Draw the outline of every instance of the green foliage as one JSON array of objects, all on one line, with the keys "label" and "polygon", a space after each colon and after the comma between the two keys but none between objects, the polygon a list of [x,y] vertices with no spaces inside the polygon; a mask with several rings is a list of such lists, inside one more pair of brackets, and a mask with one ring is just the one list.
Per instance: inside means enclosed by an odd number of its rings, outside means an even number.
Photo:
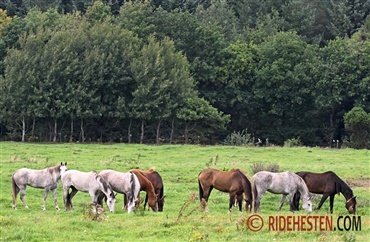
[{"label": "green foliage", "polygon": [[353,109],[344,115],[344,122],[346,131],[349,135],[349,140],[347,143],[348,146],[352,148],[362,149],[366,148],[370,148],[370,113],[366,113],[362,108],[358,107],[354,107]]},{"label": "green foliage", "polygon": [[236,146],[247,146],[254,145],[253,143],[253,139],[251,135],[247,133],[247,129],[237,132],[235,131],[232,132],[234,133],[229,134],[223,142],[225,145]]},{"label": "green foliage", "polygon": [[300,137],[296,137],[298,138],[293,138],[285,140],[284,143],[284,147],[297,147],[302,145]]}]

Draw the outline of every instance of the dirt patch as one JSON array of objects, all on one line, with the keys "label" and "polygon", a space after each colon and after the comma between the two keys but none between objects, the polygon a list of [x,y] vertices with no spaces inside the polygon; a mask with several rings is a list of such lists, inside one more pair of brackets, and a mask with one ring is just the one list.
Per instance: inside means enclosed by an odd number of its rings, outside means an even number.
[{"label": "dirt patch", "polygon": [[350,179],[346,180],[346,181],[349,187],[353,189],[353,188],[357,188],[358,187],[370,189],[370,179]]}]

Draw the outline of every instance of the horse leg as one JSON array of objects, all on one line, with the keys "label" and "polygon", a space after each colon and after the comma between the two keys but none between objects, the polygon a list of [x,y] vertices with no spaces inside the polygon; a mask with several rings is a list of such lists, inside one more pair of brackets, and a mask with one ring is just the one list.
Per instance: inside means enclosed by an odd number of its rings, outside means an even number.
[{"label": "horse leg", "polygon": [[49,190],[50,189],[46,188],[44,190],[44,195],[43,199],[42,210],[45,211],[46,210],[45,205]]},{"label": "horse leg", "polygon": [[330,196],[330,212],[332,215],[333,211],[333,207],[335,194],[331,195]]},{"label": "horse leg", "polygon": [[21,186],[20,189],[20,198],[24,206],[24,207],[28,209],[29,208],[28,205],[27,205],[24,197],[26,193],[26,186]]},{"label": "horse leg", "polygon": [[52,194],[55,205],[56,210],[60,210],[60,209],[57,202],[56,193],[56,188],[52,190]]},{"label": "horse leg", "polygon": [[254,211],[255,213],[259,213],[260,211],[260,201],[262,198],[265,192],[260,191],[256,190],[256,195],[254,203]]},{"label": "horse leg", "polygon": [[326,200],[329,195],[330,194],[323,194],[323,195],[317,209],[318,211]]},{"label": "horse leg", "polygon": [[[278,207],[278,212],[280,212],[283,205],[285,201],[287,195],[285,194],[283,194],[281,199],[279,209]],[[292,212],[292,207],[290,204],[291,210]]]},{"label": "horse leg", "polygon": [[230,193],[229,196],[229,209],[228,211],[229,213],[232,212],[232,206],[236,204],[237,196],[235,193]]},{"label": "horse leg", "polygon": [[71,187],[72,190],[67,197],[67,199],[70,201],[68,201],[70,205],[71,210],[75,210],[74,209],[72,202],[72,199],[76,194],[78,191],[77,189],[72,186]]},{"label": "horse leg", "polygon": [[122,210],[127,210],[127,206],[128,200],[127,199],[127,195],[124,193],[123,195],[124,203],[122,207]]}]

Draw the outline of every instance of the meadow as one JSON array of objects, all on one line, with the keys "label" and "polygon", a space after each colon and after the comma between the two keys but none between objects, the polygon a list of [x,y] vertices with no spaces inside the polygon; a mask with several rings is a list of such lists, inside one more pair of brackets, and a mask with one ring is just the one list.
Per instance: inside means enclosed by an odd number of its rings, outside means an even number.
[{"label": "meadow", "polygon": [[[370,236],[370,150],[338,149],[328,149],[304,147],[291,148],[275,147],[247,147],[180,145],[166,145],[156,146],[131,144],[43,144],[4,142],[0,144],[0,241],[161,241],[320,241],[367,241]],[[213,190],[208,205],[210,211],[206,214],[202,209],[199,201],[197,176],[204,169],[211,167],[223,170],[234,168],[240,168],[246,171],[249,180],[253,174],[251,168],[256,163],[265,165],[278,164],[281,170],[322,172],[332,170],[352,188],[357,198],[357,211],[356,218],[361,218],[361,231],[271,231],[265,226],[258,233],[247,229],[246,222],[250,214],[246,214],[244,205],[242,214],[235,207],[232,213],[228,213],[228,194]],[[57,190],[57,195],[60,211],[55,210],[51,194],[47,198],[45,211],[41,210],[43,190],[28,187],[26,197],[29,209],[24,208],[18,194],[17,201],[17,210],[12,210],[11,177],[14,171],[23,167],[39,169],[59,164],[68,161],[68,168],[84,171],[110,169],[125,172],[133,168],[146,169],[153,168],[161,174],[164,184],[166,198],[163,212],[144,211],[142,207],[138,210],[130,214],[122,210],[123,196],[118,194],[114,213],[106,212],[99,216],[91,216],[90,195],[79,192],[73,199],[75,211],[64,212],[61,181]],[[269,216],[290,216],[289,205],[285,204],[281,212],[277,212],[281,195],[266,193],[261,202],[261,215],[266,222]],[[334,211],[332,215],[336,226],[338,216],[348,216],[343,195],[335,195]],[[310,215],[329,215],[329,198],[319,211],[313,211]],[[301,209],[293,216],[305,216],[309,213]],[[321,196],[316,196],[313,203],[313,210],[318,204]],[[141,198],[146,197],[142,191]]]}]

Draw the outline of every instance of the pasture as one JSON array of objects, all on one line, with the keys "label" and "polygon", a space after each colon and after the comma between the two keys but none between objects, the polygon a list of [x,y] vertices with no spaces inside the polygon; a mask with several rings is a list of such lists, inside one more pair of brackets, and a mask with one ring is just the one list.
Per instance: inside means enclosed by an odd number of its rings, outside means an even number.
[{"label": "pasture", "polygon": [[[150,241],[311,241],[367,241],[370,234],[370,150],[336,149],[327,149],[303,147],[295,148],[268,147],[262,148],[254,148],[219,146],[169,145],[156,146],[129,144],[39,144],[3,142],[0,145],[0,187],[1,191],[0,214],[0,241]],[[197,176],[202,170],[210,167],[223,170],[234,168],[244,169],[249,180],[252,176],[251,167],[253,163],[278,164],[281,171],[290,170],[295,172],[302,171],[322,172],[332,170],[349,185],[357,197],[357,216],[361,216],[361,231],[269,231],[266,225],[260,232],[253,232],[246,228],[247,213],[243,204],[243,212],[239,213],[237,208],[233,206],[233,213],[228,213],[229,195],[213,189],[208,202],[209,214],[202,211],[198,197],[198,185]],[[24,167],[38,169],[56,165],[66,161],[69,169],[85,171],[109,169],[125,172],[133,168],[146,169],[154,168],[162,176],[166,198],[163,212],[142,211],[142,203],[140,210],[129,214],[121,209],[123,202],[123,196],[118,194],[114,213],[110,213],[104,203],[105,212],[100,216],[94,216],[90,213],[91,207],[89,194],[78,192],[73,199],[74,211],[64,212],[62,185],[60,181],[57,191],[57,198],[61,211],[56,210],[50,193],[46,201],[46,211],[41,210],[43,190],[27,187],[26,199],[29,209],[24,208],[18,196],[17,201],[17,210],[12,210],[11,176],[16,170]],[[267,192],[261,200],[261,215],[266,222],[269,216],[287,216],[292,215],[286,202],[281,212],[277,212],[281,196]],[[335,225],[339,216],[350,215],[346,209],[344,195],[335,195],[333,218]],[[311,215],[329,215],[329,199],[319,211],[313,211]],[[321,196],[316,196],[313,202],[313,210],[317,205]],[[296,215],[309,215],[306,211],[301,209]],[[141,199],[145,199],[145,193],[141,192]]]}]

